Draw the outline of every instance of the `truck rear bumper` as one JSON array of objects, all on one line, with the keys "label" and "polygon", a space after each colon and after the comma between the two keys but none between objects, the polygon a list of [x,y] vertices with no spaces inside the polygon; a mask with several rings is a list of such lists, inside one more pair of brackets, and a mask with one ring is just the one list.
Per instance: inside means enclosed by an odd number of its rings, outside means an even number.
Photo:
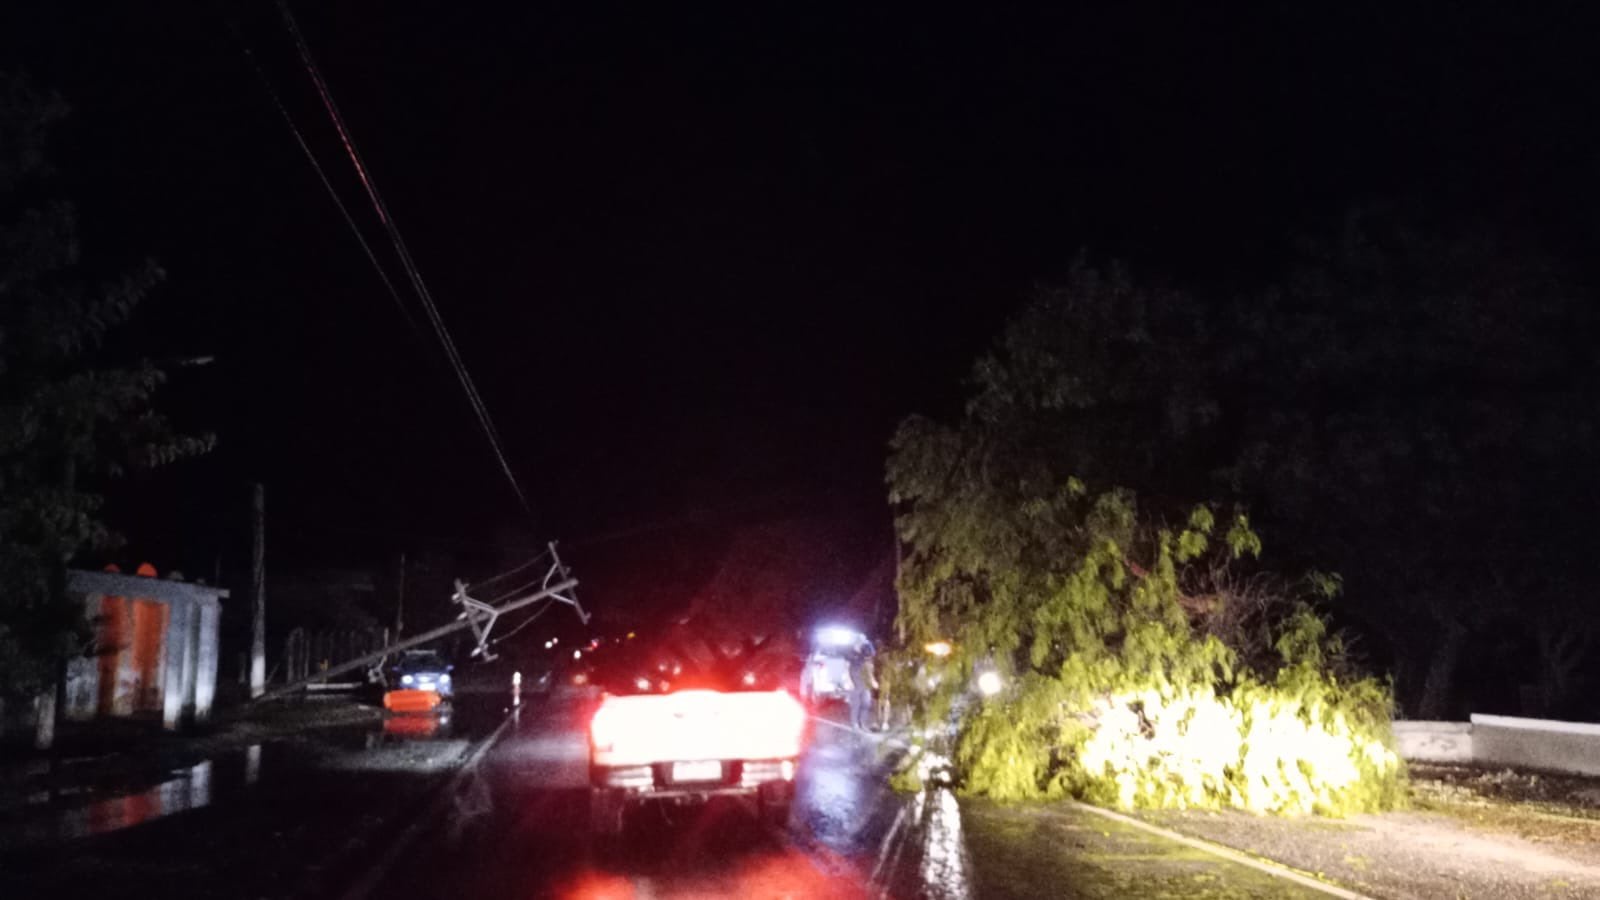
[{"label": "truck rear bumper", "polygon": [[721,776],[713,781],[678,782],[672,779],[672,762],[632,766],[591,766],[591,786],[598,788],[610,788],[650,797],[690,797],[749,794],[756,792],[763,785],[777,783],[792,783],[796,767],[793,759],[768,760],[730,760],[721,762]]}]

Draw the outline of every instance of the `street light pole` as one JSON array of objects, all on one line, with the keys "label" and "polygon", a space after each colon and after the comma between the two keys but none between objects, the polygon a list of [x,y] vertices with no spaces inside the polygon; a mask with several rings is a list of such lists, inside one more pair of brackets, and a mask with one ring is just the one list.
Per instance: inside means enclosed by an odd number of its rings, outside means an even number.
[{"label": "street light pole", "polygon": [[404,608],[406,573],[406,553],[402,550],[399,555],[399,566],[397,578],[397,603],[394,633],[396,640],[400,637],[403,629],[404,619]]},{"label": "street light pole", "polygon": [[249,687],[251,699],[260,698],[264,692],[266,679],[265,626],[264,527],[264,486],[256,482],[253,493],[252,590],[252,615]]}]

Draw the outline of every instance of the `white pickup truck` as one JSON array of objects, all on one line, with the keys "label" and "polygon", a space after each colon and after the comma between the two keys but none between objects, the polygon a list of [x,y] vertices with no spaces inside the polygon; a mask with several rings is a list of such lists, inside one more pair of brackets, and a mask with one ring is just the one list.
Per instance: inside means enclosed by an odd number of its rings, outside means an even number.
[{"label": "white pickup truck", "polygon": [[727,794],[755,799],[762,820],[780,826],[787,822],[798,762],[808,729],[807,711],[785,687],[791,666],[771,663],[783,655],[741,652],[732,654],[665,654],[635,658],[628,666],[610,666],[612,676],[590,721],[591,826],[596,836],[615,837],[623,831],[630,808],[648,801],[692,803]]}]

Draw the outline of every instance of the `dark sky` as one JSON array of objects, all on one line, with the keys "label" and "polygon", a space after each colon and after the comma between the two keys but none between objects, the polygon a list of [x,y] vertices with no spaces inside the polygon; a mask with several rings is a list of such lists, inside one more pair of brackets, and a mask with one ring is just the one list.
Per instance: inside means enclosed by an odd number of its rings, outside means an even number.
[{"label": "dark sky", "polygon": [[300,22],[498,426],[537,516],[524,521],[430,336],[411,331],[386,295],[254,77],[240,43],[251,47],[385,260],[393,262],[270,0],[91,4],[11,2],[0,15],[0,63],[63,93],[75,109],[58,154],[62,188],[83,212],[87,254],[104,264],[154,255],[171,277],[142,314],[136,344],[150,355],[215,353],[216,365],[178,375],[167,406],[220,438],[217,454],[140,487],[161,509],[121,504],[122,526],[151,552],[190,560],[239,545],[248,480],[267,482],[277,543],[291,559],[318,546],[356,555],[424,545],[561,536],[618,601],[659,569],[705,570],[730,529],[788,514],[832,518],[840,538],[888,549],[881,472],[886,436],[907,412],[953,410],[968,365],[1031,285],[1063,271],[1081,247],[1176,283],[1223,288],[1268,279],[1294,236],[1330,229],[1352,204],[1390,199],[1447,220],[1482,218],[1531,234],[1577,264],[1592,257],[1598,232],[1596,16],[1580,4],[1439,3],[1049,4],[1037,12],[970,6],[793,3],[683,4],[368,2],[296,3]]}]

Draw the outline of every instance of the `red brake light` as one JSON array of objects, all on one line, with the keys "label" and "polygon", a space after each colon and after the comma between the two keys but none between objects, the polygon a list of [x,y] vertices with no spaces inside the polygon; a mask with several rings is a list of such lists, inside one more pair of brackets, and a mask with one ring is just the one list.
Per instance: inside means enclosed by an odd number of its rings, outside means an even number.
[{"label": "red brake light", "polygon": [[590,735],[592,743],[598,747],[610,747],[614,745],[616,734],[618,713],[615,707],[609,706],[603,701],[592,717],[590,724]]},{"label": "red brake light", "polygon": [[785,691],[775,691],[770,694],[771,702],[764,703],[752,710],[752,720],[750,726],[761,731],[793,740],[797,750],[805,728],[807,715],[804,707],[794,698]]},{"label": "red brake light", "polygon": [[608,696],[597,709],[590,723],[590,735],[593,745],[598,748],[611,749],[620,744],[629,745],[648,740],[649,734],[648,725],[639,721],[636,710],[622,707],[612,703]]}]

